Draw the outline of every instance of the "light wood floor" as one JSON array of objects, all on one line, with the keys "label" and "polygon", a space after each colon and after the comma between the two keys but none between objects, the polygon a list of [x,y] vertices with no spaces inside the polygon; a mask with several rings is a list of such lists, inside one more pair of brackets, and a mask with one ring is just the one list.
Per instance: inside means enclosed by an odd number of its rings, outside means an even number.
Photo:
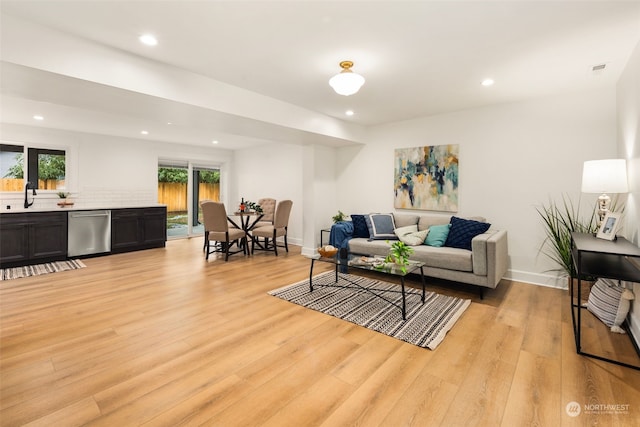
[{"label": "light wood floor", "polygon": [[[435,351],[420,348],[266,295],[267,291],[307,278],[309,262],[296,247],[278,257],[262,252],[250,257],[235,254],[227,263],[215,257],[205,263],[201,239],[169,241],[166,248],[85,260],[86,269],[0,282],[1,355],[0,418],[1,426],[36,425],[172,426],[185,425],[237,426],[584,426],[588,425],[637,426],[640,419],[640,372],[576,355],[567,291],[504,281],[480,301],[474,288],[459,286],[430,286],[430,290],[472,299],[473,303]],[[588,318],[584,343],[611,354],[624,347],[617,356],[638,363],[626,336],[618,337]],[[583,413],[570,418],[565,407],[577,401]],[[597,405],[621,405],[612,413]]]}]

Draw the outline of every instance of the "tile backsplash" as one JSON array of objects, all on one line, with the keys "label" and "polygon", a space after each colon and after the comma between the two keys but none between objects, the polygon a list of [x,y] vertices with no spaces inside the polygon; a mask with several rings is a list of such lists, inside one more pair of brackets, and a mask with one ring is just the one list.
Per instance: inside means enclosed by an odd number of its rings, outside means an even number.
[{"label": "tile backsplash", "polygon": [[[157,191],[150,191],[142,189],[126,190],[100,187],[102,188],[86,188],[81,192],[72,192],[68,199],[69,201],[74,203],[74,208],[118,208],[144,206],[152,206],[157,204]],[[34,201],[34,204],[28,210],[38,210],[57,209],[59,208],[57,204],[60,200],[56,193],[46,192],[38,192],[37,196],[32,196],[31,191],[28,191],[28,201]],[[0,212],[7,212],[24,210],[24,194],[10,193],[0,194]]]}]

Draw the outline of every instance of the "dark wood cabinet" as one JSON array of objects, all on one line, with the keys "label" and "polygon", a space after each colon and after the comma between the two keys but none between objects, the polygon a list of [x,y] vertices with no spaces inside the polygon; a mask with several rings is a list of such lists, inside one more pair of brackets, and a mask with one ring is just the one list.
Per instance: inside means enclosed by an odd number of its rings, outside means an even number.
[{"label": "dark wood cabinet", "polygon": [[1,214],[0,219],[0,266],[5,267],[63,260],[67,258],[67,212],[35,212],[29,213]]},{"label": "dark wood cabinet", "polygon": [[[10,267],[63,260],[67,259],[68,229],[68,211],[60,212],[53,211],[49,212],[30,212],[4,213],[0,215],[0,267]],[[112,210],[111,219],[111,253],[119,253],[161,247],[165,247],[167,235],[166,228],[167,214],[166,207],[147,207],[143,208],[128,208]]]},{"label": "dark wood cabinet", "polygon": [[166,207],[154,207],[150,208],[129,208],[112,210],[111,249],[113,253],[118,253],[153,248],[164,247],[166,243],[166,222],[167,218]]}]

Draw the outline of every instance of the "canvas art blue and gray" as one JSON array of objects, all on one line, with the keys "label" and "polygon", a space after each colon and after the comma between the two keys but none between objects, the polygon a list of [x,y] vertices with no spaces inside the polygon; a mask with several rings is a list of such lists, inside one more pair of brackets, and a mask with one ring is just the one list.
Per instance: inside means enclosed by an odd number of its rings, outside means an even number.
[{"label": "canvas art blue and gray", "polygon": [[458,185],[459,163],[458,159],[459,145],[440,145],[395,149],[394,170],[394,207],[398,209],[414,209],[456,212],[458,208]]}]

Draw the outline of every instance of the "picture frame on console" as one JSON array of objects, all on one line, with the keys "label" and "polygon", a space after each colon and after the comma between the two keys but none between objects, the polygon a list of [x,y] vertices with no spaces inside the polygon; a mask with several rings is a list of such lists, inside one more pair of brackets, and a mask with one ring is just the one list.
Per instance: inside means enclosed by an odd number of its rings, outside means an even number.
[{"label": "picture frame on console", "polygon": [[619,226],[621,215],[622,213],[608,212],[604,218],[598,230],[596,237],[602,239],[611,241],[615,239],[617,230]]}]

